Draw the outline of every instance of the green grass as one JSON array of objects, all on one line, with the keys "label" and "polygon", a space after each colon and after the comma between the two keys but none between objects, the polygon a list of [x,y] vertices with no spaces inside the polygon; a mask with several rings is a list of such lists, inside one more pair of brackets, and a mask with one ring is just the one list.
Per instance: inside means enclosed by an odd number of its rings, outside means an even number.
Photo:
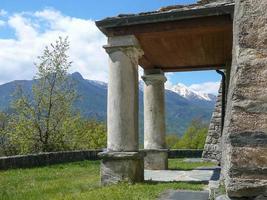
[{"label": "green grass", "polygon": [[[4,171],[0,171],[0,199],[3,200],[46,200],[50,199],[61,200],[78,200],[82,199],[103,200],[107,199],[112,200],[136,200],[138,199],[143,200],[154,199],[162,192],[168,189],[180,189],[201,190],[204,186],[203,184],[181,183],[154,183],[148,182],[137,184],[133,184],[121,183],[116,185],[101,187],[99,182],[100,178],[99,173],[99,161],[82,161],[84,162],[79,162],[42,167],[30,169],[17,169]],[[172,159],[169,166],[189,169],[192,164],[196,167],[196,163],[186,164],[183,161],[179,159]]]},{"label": "green grass", "polygon": [[184,170],[190,170],[194,169],[198,167],[209,167],[216,166],[216,164],[212,162],[185,162],[184,159],[169,159],[168,166],[169,169]]}]

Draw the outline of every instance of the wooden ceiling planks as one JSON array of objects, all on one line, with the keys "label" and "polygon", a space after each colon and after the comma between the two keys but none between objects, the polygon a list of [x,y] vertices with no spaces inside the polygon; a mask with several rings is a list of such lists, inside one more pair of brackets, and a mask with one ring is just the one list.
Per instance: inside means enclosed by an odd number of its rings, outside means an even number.
[{"label": "wooden ceiling planks", "polygon": [[121,27],[114,27],[107,30],[110,36],[129,35],[135,35],[139,41],[145,55],[140,59],[139,63],[144,69],[153,68],[159,68],[165,71],[180,71],[203,70],[223,68],[227,61],[231,60],[232,50],[232,18],[228,15],[221,15],[219,16],[205,17],[199,18],[187,19],[176,21],[163,22],[147,24],[143,24]]}]

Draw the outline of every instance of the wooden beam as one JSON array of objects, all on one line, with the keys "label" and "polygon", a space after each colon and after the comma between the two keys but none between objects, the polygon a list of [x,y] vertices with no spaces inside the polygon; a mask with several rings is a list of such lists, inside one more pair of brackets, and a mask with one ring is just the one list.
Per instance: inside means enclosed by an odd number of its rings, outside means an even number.
[{"label": "wooden beam", "polygon": [[163,32],[179,30],[182,32],[194,31],[210,29],[221,29],[224,27],[232,27],[232,22],[233,22],[230,16],[231,15],[225,15],[223,16],[216,16],[199,18],[191,19],[187,19],[179,21],[164,22],[147,24],[136,25],[121,27],[110,28],[108,29],[109,35],[117,36],[122,35],[129,35],[133,34],[134,35],[145,34],[149,34],[159,32]]},{"label": "wooden beam", "polygon": [[213,70],[221,69],[225,69],[225,64],[222,64],[218,65],[211,65],[195,66],[185,66],[163,67],[155,67],[153,68],[160,69],[165,72],[181,72],[196,71]]}]

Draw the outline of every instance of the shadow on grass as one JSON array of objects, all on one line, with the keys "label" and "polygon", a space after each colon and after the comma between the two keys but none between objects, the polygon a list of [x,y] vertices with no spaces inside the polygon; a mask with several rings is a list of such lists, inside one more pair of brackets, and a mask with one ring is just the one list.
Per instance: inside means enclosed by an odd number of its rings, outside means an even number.
[{"label": "shadow on grass", "polygon": [[214,170],[221,169],[217,166],[212,166],[214,167],[201,167],[191,168],[185,169],[187,168],[172,167],[167,170],[176,171],[185,171],[200,170],[204,170],[202,171],[209,170]]},{"label": "shadow on grass", "polygon": [[171,183],[184,184],[189,185],[193,185],[198,186],[203,184],[207,184],[210,182],[208,181],[167,181],[169,182],[163,181],[159,181],[147,180],[143,182],[142,183],[142,184],[153,185],[162,184],[166,184],[166,185]]}]

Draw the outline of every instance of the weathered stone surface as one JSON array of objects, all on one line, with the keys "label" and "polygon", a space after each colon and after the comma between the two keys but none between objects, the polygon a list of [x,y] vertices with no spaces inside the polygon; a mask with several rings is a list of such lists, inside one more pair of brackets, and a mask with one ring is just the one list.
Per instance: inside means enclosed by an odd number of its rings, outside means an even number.
[{"label": "weathered stone surface", "polygon": [[125,36],[116,36],[108,38],[108,45],[104,46],[104,47],[109,55],[109,73],[108,96],[108,114],[107,119],[108,127],[107,146],[108,152],[101,153],[100,155],[103,159],[101,165],[101,182],[103,185],[115,183],[120,181],[137,182],[143,181],[144,177],[144,169],[143,156],[138,151],[138,89],[138,62],[143,53],[135,36],[131,35]]},{"label": "weathered stone surface", "polygon": [[192,200],[208,200],[208,191],[186,191],[172,190],[168,190],[161,194],[158,200]]},{"label": "weathered stone surface", "polygon": [[195,149],[170,149],[168,152],[168,157],[171,158],[200,158],[202,156],[203,150]]},{"label": "weathered stone surface", "polygon": [[121,181],[126,181],[130,183],[141,182],[144,180],[144,164],[143,153],[137,152],[103,152],[98,156],[102,157],[101,168],[101,184],[104,185],[113,184],[117,183]]},{"label": "weathered stone surface", "polygon": [[112,152],[101,152],[98,154],[99,158],[107,160],[125,160],[129,159],[131,160],[136,159],[140,159],[144,157],[145,153],[145,152],[115,152],[110,151]]},{"label": "weathered stone surface", "polygon": [[165,104],[164,97],[165,99],[164,91],[165,93],[164,84],[167,80],[162,70],[156,69],[150,69],[148,70],[144,70],[144,76],[141,77],[144,81],[144,142],[144,148],[146,153],[145,160],[145,169],[163,170],[168,168],[168,151],[165,144]]},{"label": "weathered stone surface", "polygon": [[165,92],[164,88],[164,84],[167,80],[164,74],[161,70],[145,70],[145,75],[141,77],[145,81],[144,88],[144,149],[165,149],[165,103],[164,99],[165,97],[164,92]]},{"label": "weathered stone surface", "polygon": [[211,167],[209,168],[199,168],[192,170],[185,170],[187,171],[181,170],[145,170],[145,180],[149,181],[164,182],[174,182],[172,181],[179,182],[186,182],[203,183],[207,183],[211,181],[219,180],[220,168],[216,167]]},{"label": "weathered stone surface", "polygon": [[222,149],[221,144],[221,107],[222,95],[222,91],[221,86],[218,93],[216,104],[213,112],[209,127],[209,128],[205,144],[204,149],[202,156],[204,160],[209,160],[207,161],[214,160],[220,162],[221,158]]},{"label": "weathered stone surface", "polygon": [[215,198],[217,199],[214,200],[230,200],[232,199],[228,199],[230,198],[225,195],[221,195]]},{"label": "weathered stone surface", "polygon": [[137,40],[133,35],[110,37],[108,40],[108,44],[104,47],[109,55],[109,73],[108,96],[108,109],[107,113],[108,133],[107,149],[113,151],[136,151],[138,148],[138,60],[143,55],[143,51],[140,48]]},{"label": "weathered stone surface", "polygon": [[168,169],[168,150],[166,149],[158,149],[156,150],[144,150],[146,154],[144,160],[144,167],[145,169],[158,170],[164,170]]},{"label": "weathered stone surface", "polygon": [[29,168],[43,166],[56,164],[63,163],[80,161],[87,160],[97,160],[100,158],[96,155],[103,150],[86,150],[84,151],[74,151],[52,152],[46,152],[37,154],[21,155],[12,156],[6,157],[0,157],[0,170],[5,170],[13,168]]},{"label": "weathered stone surface", "polygon": [[231,3],[235,1],[233,0],[200,0],[197,2],[203,4],[216,3]]},{"label": "weathered stone surface", "polygon": [[217,197],[216,196],[215,200],[266,200],[267,198],[266,196],[262,196],[262,195],[257,197],[249,198],[241,198],[243,197],[239,198],[230,198],[226,195],[221,195]]},{"label": "weathered stone surface", "polygon": [[256,0],[252,1],[246,0],[236,0],[234,23],[234,33],[233,56],[230,85],[228,95],[225,125],[223,133],[223,172],[227,193],[230,198],[246,198],[251,199],[260,198],[261,195],[267,195],[267,179],[266,175],[267,161],[267,148],[266,144],[267,132],[267,61],[267,41],[266,37],[267,33],[267,5],[265,0]]}]

